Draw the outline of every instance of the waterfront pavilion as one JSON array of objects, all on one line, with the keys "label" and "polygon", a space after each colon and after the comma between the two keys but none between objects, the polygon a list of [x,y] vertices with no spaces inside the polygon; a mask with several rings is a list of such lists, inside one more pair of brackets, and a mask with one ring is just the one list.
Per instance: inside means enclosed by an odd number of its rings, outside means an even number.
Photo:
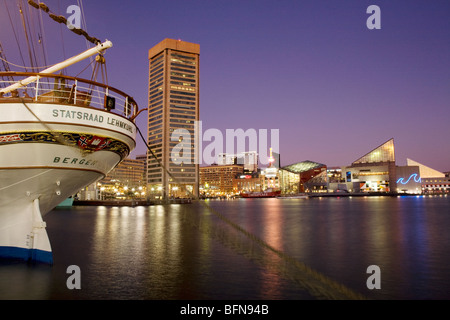
[{"label": "waterfront pavilion", "polygon": [[[281,169],[291,173],[297,174],[299,176],[298,183],[299,181],[298,192],[313,192],[322,191],[326,190],[327,182],[326,177],[327,165],[308,160],[300,162],[296,163],[282,167]],[[292,186],[288,187],[282,185],[281,189],[286,191],[282,193],[290,193],[289,190],[292,189]],[[314,179],[315,177],[320,175],[324,175],[324,179]],[[291,177],[288,181],[292,181]],[[281,180],[284,181],[285,179]]]}]

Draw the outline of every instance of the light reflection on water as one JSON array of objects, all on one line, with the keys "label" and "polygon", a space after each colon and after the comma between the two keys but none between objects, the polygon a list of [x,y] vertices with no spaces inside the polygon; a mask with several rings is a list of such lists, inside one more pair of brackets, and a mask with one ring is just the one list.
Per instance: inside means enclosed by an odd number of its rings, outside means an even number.
[{"label": "light reflection on water", "polygon": [[[206,201],[211,210],[201,204],[140,207],[74,207],[70,209],[56,209],[45,217],[53,249],[55,263],[52,267],[0,262],[0,298],[5,299],[313,299],[318,297],[296,281],[301,272],[294,268],[279,268],[288,261],[259,245],[263,243],[310,267],[320,273],[369,298],[380,299],[449,299],[450,275],[450,236],[446,226],[450,225],[449,198],[378,197],[354,198],[282,199],[241,199],[230,201]],[[77,264],[81,269],[82,289],[74,291],[66,288],[66,267]],[[370,290],[366,288],[367,267],[373,264],[381,266],[381,290]],[[251,234],[253,239],[244,236],[216,216],[213,210],[223,214]]]}]

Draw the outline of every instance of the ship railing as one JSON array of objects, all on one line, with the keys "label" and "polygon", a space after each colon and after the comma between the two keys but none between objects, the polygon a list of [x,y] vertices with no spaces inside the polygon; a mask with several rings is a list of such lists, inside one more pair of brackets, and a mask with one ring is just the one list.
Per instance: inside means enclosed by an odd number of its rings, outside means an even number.
[{"label": "ship railing", "polygon": [[[0,72],[0,104],[5,103],[18,102],[58,104],[62,104],[101,109],[120,115],[132,120],[137,116],[139,112],[137,104],[133,98],[125,93],[115,88],[95,81],[62,75],[24,72]],[[11,91],[6,88],[18,83],[28,77],[36,77],[35,81],[20,86]]]}]

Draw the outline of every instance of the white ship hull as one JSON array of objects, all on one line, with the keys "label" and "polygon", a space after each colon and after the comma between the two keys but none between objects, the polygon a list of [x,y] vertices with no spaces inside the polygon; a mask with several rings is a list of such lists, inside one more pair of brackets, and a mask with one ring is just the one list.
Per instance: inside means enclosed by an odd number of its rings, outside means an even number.
[{"label": "white ship hull", "polygon": [[103,110],[66,104],[28,102],[0,103],[0,156],[0,257],[17,258],[52,263],[53,259],[50,244],[42,217],[69,196],[74,194],[84,187],[102,178],[127,156],[135,146],[136,127],[133,122],[122,116]]}]

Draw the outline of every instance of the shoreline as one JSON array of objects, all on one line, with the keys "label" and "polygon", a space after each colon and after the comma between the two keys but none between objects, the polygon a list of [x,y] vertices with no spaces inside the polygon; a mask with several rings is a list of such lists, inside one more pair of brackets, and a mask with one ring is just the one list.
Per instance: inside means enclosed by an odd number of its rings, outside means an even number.
[{"label": "shoreline", "polygon": [[375,192],[370,192],[366,193],[362,192],[358,193],[347,193],[341,192],[339,193],[312,193],[306,194],[310,197],[364,197],[379,196],[388,197],[409,196],[424,196],[424,194],[399,193],[395,192],[391,193]]},{"label": "shoreline", "polygon": [[[172,199],[164,201],[130,200],[73,200],[73,206],[141,206],[145,206],[167,204],[190,204],[196,200],[188,199]],[[446,196],[446,194],[419,194],[397,193],[384,193],[373,192],[369,193],[318,193],[300,194],[306,198],[315,198],[326,197],[330,198],[335,197],[335,198],[346,197],[388,197],[411,196]],[[287,196],[276,197],[280,199],[295,199],[300,195],[285,195]],[[202,201],[207,199],[198,199]],[[233,198],[237,200],[241,198]]]},{"label": "shoreline", "polygon": [[136,200],[74,200],[72,205],[75,206],[146,206],[164,204],[187,204],[192,202],[191,199],[172,199],[165,201],[158,201]]}]

